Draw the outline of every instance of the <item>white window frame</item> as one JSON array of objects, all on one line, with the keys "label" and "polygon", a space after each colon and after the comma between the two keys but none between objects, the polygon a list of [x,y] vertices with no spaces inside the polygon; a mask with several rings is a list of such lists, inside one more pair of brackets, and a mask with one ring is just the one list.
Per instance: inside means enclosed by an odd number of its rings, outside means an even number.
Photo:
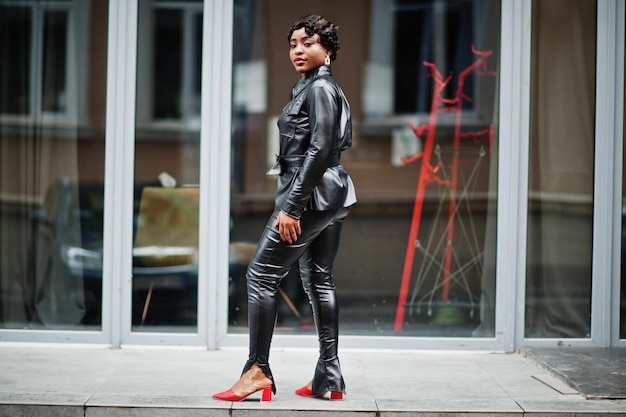
[{"label": "white window frame", "polygon": [[215,349],[220,346],[227,327],[229,221],[229,206],[230,140],[231,126],[232,0],[219,1],[203,0],[203,57],[211,57],[203,60],[202,68],[200,174],[200,229],[211,233],[199,233],[198,329],[196,333],[132,333],[131,326],[133,199],[134,179],[137,41],[138,0],[109,0],[108,23],[105,156],[105,205],[104,212],[102,326],[101,331],[14,330],[0,328],[0,342],[40,342],[100,345],[116,348],[138,345],[168,346],[173,345]]},{"label": "white window frame", "polygon": [[[426,112],[416,113],[396,113],[393,107],[395,97],[393,95],[394,87],[393,60],[396,53],[394,42],[394,0],[370,0],[370,27],[368,57],[364,70],[364,85],[361,98],[363,106],[363,131],[367,133],[371,132],[375,133],[389,129],[405,128],[408,119],[416,120],[416,125],[422,120],[427,121],[430,114]],[[462,113],[465,120],[471,122],[479,117],[478,111],[481,99],[479,95],[473,98],[472,109],[464,109]],[[454,113],[442,113],[439,117],[440,124],[452,126],[455,122]],[[474,17],[475,22],[485,9],[481,2],[475,2]],[[480,77],[476,77],[472,80],[475,84],[475,91],[479,91]],[[433,7],[441,10],[442,4],[434,1]],[[505,7],[506,2],[502,2],[501,7]],[[443,32],[436,36],[446,36]],[[479,26],[475,23],[475,29]]]},{"label": "white window frame", "polygon": [[624,167],[623,153],[624,139],[624,78],[626,7],[622,0],[598,0],[598,32],[596,64],[596,142],[594,196],[594,238],[591,331],[592,343],[596,346],[626,346],[626,339],[620,339],[620,305],[622,228],[623,193],[622,174]]},{"label": "white window frame", "polygon": [[[626,346],[626,340],[619,340],[620,276],[620,263],[621,235],[616,231],[621,230],[623,149],[624,129],[623,119],[624,109],[624,2],[620,0],[597,0],[596,93],[594,155],[594,195],[591,307],[591,333],[589,338],[524,338],[525,275],[519,275],[517,279],[518,292],[517,299],[518,310],[515,325],[516,331],[514,346],[551,347],[563,346],[588,347]],[[520,223],[519,233],[526,237],[526,227],[522,228]],[[528,150],[527,144],[523,150]]]},{"label": "white window frame", "polygon": [[[138,60],[139,66],[138,70],[141,76],[137,81],[138,85],[137,92],[137,124],[139,128],[155,130],[169,130],[178,131],[182,128],[193,131],[199,131],[201,127],[201,119],[200,114],[195,114],[189,104],[193,95],[194,62],[193,58],[194,44],[193,31],[195,23],[194,18],[203,13],[203,3],[198,1],[178,2],[159,1],[151,3],[146,1],[143,8],[140,12],[142,20],[146,20],[145,29],[152,32],[141,37],[145,43],[138,48],[138,53],[144,55]],[[154,72],[152,56],[154,49],[152,34],[154,28],[152,22],[152,11],[159,9],[177,10],[182,12],[183,46],[181,57],[181,116],[177,119],[155,119],[152,114],[153,88]]]},{"label": "white window frame", "polygon": [[[66,125],[70,128],[68,135],[75,139],[75,131],[78,122],[85,121],[87,116],[83,109],[79,110],[86,98],[82,96],[77,96],[75,89],[76,84],[82,87],[78,91],[87,91],[82,86],[86,84],[87,68],[87,46],[86,42],[88,35],[79,40],[75,35],[78,29],[79,33],[87,34],[89,10],[89,2],[70,0],[59,2],[50,2],[42,3],[38,1],[22,0],[2,2],[3,4],[24,6],[39,9],[38,25],[33,22],[33,38],[31,50],[31,54],[36,54],[36,47],[41,52],[42,39],[42,10],[69,9],[68,20],[68,60],[67,64],[68,74],[68,99],[76,97],[76,101],[68,100],[68,112],[61,114],[43,112],[40,107],[41,99],[41,54],[36,58],[32,58],[30,79],[31,85],[31,114],[23,116],[10,115],[4,114],[0,115],[0,124],[11,126],[32,125],[37,121],[44,127],[53,126],[57,129]],[[110,307],[106,306],[103,299],[103,319],[101,331],[69,330],[0,329],[0,342],[23,343],[30,343],[35,342],[85,344],[96,346],[110,346],[111,334],[109,317]],[[40,94],[34,99],[33,94]],[[72,72],[76,67],[78,72]],[[77,82],[72,81],[76,76]],[[59,135],[64,135],[62,130]],[[75,55],[73,51],[79,51]],[[77,66],[75,59],[79,62]]]},{"label": "white window frame", "polygon": [[[233,0],[204,1],[200,169],[200,229],[211,233],[199,233],[198,332],[193,334],[133,333],[131,327],[132,220],[134,157],[138,5],[136,0],[109,0],[107,74],[105,197],[102,332],[0,330],[0,341],[24,342],[61,342],[102,344],[116,348],[133,345],[185,345],[213,349],[223,346],[247,346],[248,334],[228,334],[228,260],[230,197],[230,141],[231,115]],[[495,334],[494,338],[435,338],[342,336],[342,347],[359,348],[488,350],[512,352],[524,346],[557,346],[562,339],[524,339],[530,102],[531,0],[508,0],[501,3],[501,32],[499,114],[499,144],[498,165],[498,196]],[[594,235],[591,339],[565,339],[570,346],[626,346],[626,340],[619,340],[620,269],[621,227],[624,124],[624,26],[625,6],[623,0],[598,0],[598,23],[596,137],[594,202]],[[312,347],[317,345],[316,336],[275,335],[273,347]]]},{"label": "white window frame", "polygon": [[[21,1],[9,1],[3,2],[3,6],[15,6],[29,9],[32,17],[31,39],[30,52],[31,57],[30,82],[30,107],[28,115],[0,114],[0,120],[1,124],[31,125],[36,122],[43,125],[66,126],[73,128],[79,123],[86,121],[87,115],[78,109],[84,108],[85,97],[76,96],[85,92],[87,64],[85,62],[88,56],[88,46],[84,41],[88,36],[76,37],[77,30],[81,30],[82,35],[88,27],[87,18],[89,14],[89,1],[80,1],[70,0],[54,2],[46,2],[26,0]],[[43,64],[43,18],[47,11],[67,11],[66,68],[66,112],[47,112],[42,109],[43,82],[42,78]]]},{"label": "white window frame", "polygon": [[230,141],[222,139],[231,137],[231,107],[232,1],[221,2],[205,0],[203,6],[203,49],[200,148],[200,230],[212,233],[199,233],[198,298],[197,333],[159,333],[133,332],[131,324],[132,262],[132,219],[136,101],[137,81],[137,50],[138,0],[110,0],[109,57],[107,99],[107,160],[105,186],[104,290],[103,303],[103,325],[111,338],[111,344],[114,348],[136,345],[172,345],[217,348],[220,332],[225,332],[226,319],[222,320],[219,311],[227,311],[229,223],[229,205]]},{"label": "white window frame", "polygon": [[[517,300],[520,293],[523,301],[524,292],[517,283],[525,281],[526,199],[522,190],[527,190],[527,184],[530,105],[530,89],[527,81],[530,76],[530,23],[531,15],[530,2],[523,0],[502,1],[501,18],[501,44],[509,46],[500,50],[500,67],[499,71],[500,85],[499,101],[500,111],[499,138],[508,138],[500,141],[498,158],[498,255],[496,267],[496,296],[495,305],[496,323],[495,336],[491,338],[419,337],[382,337],[341,335],[341,346],[347,348],[398,349],[440,349],[502,351],[511,352],[515,350],[516,342],[513,330],[520,313]],[[313,348],[317,346],[317,337],[313,335],[291,335],[275,334],[271,346],[278,348]],[[221,345],[243,347],[248,345],[248,334],[227,333],[220,328]],[[227,309],[223,306],[220,315],[220,323],[227,324]],[[230,195],[226,194],[222,197],[227,201]],[[523,303],[520,314],[523,320]],[[518,235],[517,239],[509,238]]]},{"label": "white window frame", "polygon": [[526,241],[528,194],[530,103],[531,47],[531,1],[524,0],[502,1],[500,68],[498,74],[500,81],[499,104],[498,181],[496,282],[495,319],[496,317],[495,333],[501,347],[507,352],[513,352],[523,338],[524,318],[526,265]]}]

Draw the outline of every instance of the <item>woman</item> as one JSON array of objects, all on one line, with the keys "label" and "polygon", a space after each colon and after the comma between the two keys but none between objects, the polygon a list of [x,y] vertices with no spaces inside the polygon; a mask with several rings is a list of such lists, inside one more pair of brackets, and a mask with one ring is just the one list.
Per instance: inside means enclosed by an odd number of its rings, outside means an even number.
[{"label": "woman", "polygon": [[320,355],[312,381],[295,392],[304,396],[323,397],[328,393],[331,399],[342,399],[345,387],[337,354],[338,322],[338,308],[332,274],[334,260],[338,249],[342,223],[356,199],[354,187],[348,174],[339,163],[340,153],[351,146],[351,120],[349,106],[344,94],[331,77],[330,64],[336,57],[339,46],[336,26],[319,15],[308,15],[298,20],[288,31],[289,57],[294,67],[302,76],[293,89],[291,101],[286,105],[278,121],[280,136],[280,154],[268,175],[278,175],[277,192],[274,212],[268,222],[247,272],[249,328],[249,357],[240,379],[231,389],[214,395],[214,398],[231,401],[240,401],[256,391],[263,391],[262,401],[270,401],[275,387],[268,359],[277,311],[276,293],[281,280],[288,274],[292,266],[298,261],[303,285],[311,304],[319,339]]}]

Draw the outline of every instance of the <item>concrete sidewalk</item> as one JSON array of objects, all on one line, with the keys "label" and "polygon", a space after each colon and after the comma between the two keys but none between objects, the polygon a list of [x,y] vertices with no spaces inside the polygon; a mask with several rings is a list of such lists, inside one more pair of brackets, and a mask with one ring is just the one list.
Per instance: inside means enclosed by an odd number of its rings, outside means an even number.
[{"label": "concrete sidewalk", "polygon": [[239,404],[211,399],[213,393],[229,388],[236,380],[246,358],[246,349],[235,348],[212,351],[188,349],[133,349],[111,350],[106,348],[0,344],[0,417],[148,416],[152,417],[239,416],[407,416],[411,415],[434,416],[468,415],[477,416],[518,416],[529,414],[547,416],[626,415],[626,400],[587,400],[533,361],[518,354],[472,352],[340,350],[347,391],[344,401],[330,401],[296,396],[293,391],[309,381],[314,369],[317,351],[307,349],[273,349],[271,361],[278,391],[271,403],[259,403],[260,392]]}]

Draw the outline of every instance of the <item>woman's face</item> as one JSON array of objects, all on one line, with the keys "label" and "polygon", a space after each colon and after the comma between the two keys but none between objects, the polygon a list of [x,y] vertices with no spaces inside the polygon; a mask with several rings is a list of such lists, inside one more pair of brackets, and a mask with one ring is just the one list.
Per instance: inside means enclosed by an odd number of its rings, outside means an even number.
[{"label": "woman's face", "polygon": [[300,28],[292,33],[290,41],[290,46],[289,57],[297,72],[305,74],[319,67],[324,64],[325,57],[331,54],[319,42],[319,35],[315,33],[312,37],[307,34],[304,28]]}]

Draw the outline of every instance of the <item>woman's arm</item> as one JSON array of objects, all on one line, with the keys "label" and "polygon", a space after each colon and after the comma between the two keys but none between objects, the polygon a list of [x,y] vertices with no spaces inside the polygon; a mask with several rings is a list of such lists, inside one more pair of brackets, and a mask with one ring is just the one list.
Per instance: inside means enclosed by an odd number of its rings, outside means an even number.
[{"label": "woman's arm", "polygon": [[309,145],[302,166],[298,171],[289,192],[285,203],[282,209],[284,213],[295,219],[299,219],[315,187],[328,167],[331,158],[334,152],[335,143],[338,135],[339,123],[341,110],[338,93],[335,85],[327,79],[314,80],[307,93],[306,101],[302,104],[309,117],[310,135]]}]

